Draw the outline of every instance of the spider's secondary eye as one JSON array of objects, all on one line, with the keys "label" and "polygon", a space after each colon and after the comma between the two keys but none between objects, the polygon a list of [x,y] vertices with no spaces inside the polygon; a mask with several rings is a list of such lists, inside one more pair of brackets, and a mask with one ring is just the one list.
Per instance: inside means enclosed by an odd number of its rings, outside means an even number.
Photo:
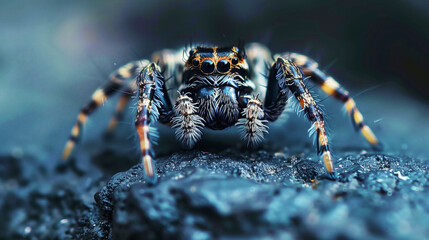
[{"label": "spider's secondary eye", "polygon": [[217,65],[217,70],[222,73],[228,72],[230,68],[230,64],[228,60],[223,59],[219,61]]},{"label": "spider's secondary eye", "polygon": [[192,61],[192,65],[196,67],[197,66],[199,65],[199,60],[197,59],[193,59]]},{"label": "spider's secondary eye", "polygon": [[232,62],[234,65],[238,64],[238,58],[234,58],[233,57]]},{"label": "spider's secondary eye", "polygon": [[215,67],[213,61],[209,60],[206,60],[202,62],[201,67],[201,71],[205,73],[211,73],[213,72]]}]

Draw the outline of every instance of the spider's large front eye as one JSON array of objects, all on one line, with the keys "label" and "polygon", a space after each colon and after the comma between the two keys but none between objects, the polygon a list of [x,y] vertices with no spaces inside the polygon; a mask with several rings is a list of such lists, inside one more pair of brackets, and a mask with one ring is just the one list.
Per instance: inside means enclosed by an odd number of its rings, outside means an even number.
[{"label": "spider's large front eye", "polygon": [[193,59],[192,61],[192,65],[196,67],[199,65],[199,60],[197,59]]},{"label": "spider's large front eye", "polygon": [[223,59],[221,60],[217,63],[217,70],[222,73],[228,72],[230,68],[230,64],[228,60]]},{"label": "spider's large front eye", "polygon": [[238,64],[238,58],[235,58],[235,56],[232,60],[232,62],[234,65]]},{"label": "spider's large front eye", "polygon": [[201,67],[201,71],[208,74],[213,72],[215,67],[213,61],[209,60],[206,60],[202,62]]}]

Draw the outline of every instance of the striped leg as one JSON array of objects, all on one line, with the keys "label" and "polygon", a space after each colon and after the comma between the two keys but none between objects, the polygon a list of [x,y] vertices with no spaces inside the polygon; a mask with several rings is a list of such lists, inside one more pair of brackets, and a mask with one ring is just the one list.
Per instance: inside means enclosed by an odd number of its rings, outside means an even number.
[{"label": "striped leg", "polygon": [[374,149],[379,150],[383,147],[382,146],[377,138],[370,128],[364,123],[362,115],[358,109],[354,100],[350,97],[349,93],[345,89],[341,87],[339,83],[330,76],[326,74],[318,68],[318,63],[311,59],[303,55],[295,53],[288,53],[284,55],[291,57],[289,58],[295,62],[298,66],[302,68],[303,72],[307,75],[312,77],[311,79],[325,92],[329,95],[343,102],[348,113],[356,130],[361,132],[364,137],[371,145]]},{"label": "striped leg", "polygon": [[121,95],[120,99],[118,103],[114,114],[110,121],[107,130],[108,134],[109,133],[113,132],[116,127],[118,122],[123,118],[123,113],[127,105],[137,88],[136,84],[133,80],[129,85],[124,91]]},{"label": "striped leg", "polygon": [[[175,76],[176,82],[182,75],[175,75],[175,71],[178,69],[177,66],[183,64],[182,59],[182,52],[178,53],[170,50],[164,50],[154,54],[152,58],[152,62],[157,62],[161,68],[165,76]],[[135,82],[131,82],[127,89],[123,93],[119,101],[114,115],[110,121],[108,127],[107,132],[110,133],[115,129],[118,122],[122,119],[124,110],[134,93],[137,89]],[[170,122],[172,113],[171,115],[161,115],[161,119],[159,119],[162,123],[166,123]],[[168,101],[163,103],[166,108],[171,109],[172,107],[166,105],[170,103]]]},{"label": "striped leg", "polygon": [[98,89],[93,93],[91,101],[86,105],[84,106],[79,114],[76,122],[72,129],[71,134],[67,142],[64,150],[62,155],[62,159],[64,160],[68,159],[75,145],[79,138],[81,130],[87,121],[89,115],[92,113],[101,105],[112,95],[122,88],[127,79],[128,79],[135,75],[136,71],[140,68],[140,69],[145,65],[147,65],[147,61],[134,61],[136,62],[131,62],[121,67],[111,75],[109,83],[103,87]]},{"label": "striped leg", "polygon": [[278,83],[281,93],[284,94],[289,90],[294,94],[306,116],[312,124],[312,126],[309,131],[311,135],[315,134],[315,138],[318,155],[321,155],[326,168],[331,177],[335,179],[335,175],[332,156],[329,149],[328,140],[325,127],[325,123],[322,111],[318,107],[316,103],[306,87],[304,83],[300,69],[292,62],[281,57],[278,57],[270,70],[276,69],[270,72],[269,80],[276,79]]},{"label": "striped leg", "polygon": [[[149,180],[153,182],[156,180],[155,168],[153,159],[154,157],[154,153],[152,147],[153,139],[150,139],[155,136],[155,130],[148,127],[158,120],[160,113],[163,115],[165,112],[172,111],[171,109],[166,109],[166,105],[171,106],[168,96],[166,95],[165,82],[164,78],[160,72],[161,70],[159,66],[153,63],[143,69],[140,73],[137,80],[138,92],[137,115],[136,113],[135,125],[139,138],[140,146],[142,157],[142,163],[144,167],[145,173]],[[169,104],[164,104],[165,101]]]}]

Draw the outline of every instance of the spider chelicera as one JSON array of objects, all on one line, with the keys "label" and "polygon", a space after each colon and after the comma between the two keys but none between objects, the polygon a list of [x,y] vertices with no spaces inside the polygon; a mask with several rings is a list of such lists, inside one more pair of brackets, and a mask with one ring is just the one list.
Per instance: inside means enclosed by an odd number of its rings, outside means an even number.
[{"label": "spider chelicera", "polygon": [[[151,62],[147,60],[133,61],[121,67],[111,75],[109,83],[95,91],[90,102],[82,108],[63,153],[63,159],[67,159],[75,146],[82,128],[90,114],[96,109],[109,97],[120,90],[124,90],[114,116],[109,125],[109,130],[114,129],[130,97],[136,92],[138,98],[135,125],[139,140],[145,174],[150,180],[155,180],[154,158],[151,139],[152,125],[158,121],[165,124],[170,124],[174,128],[178,140],[191,148],[201,137],[203,127],[219,130],[235,125],[241,129],[242,138],[250,146],[257,145],[268,130],[267,123],[277,120],[285,108],[290,93],[295,97],[306,117],[312,124],[309,132],[314,136],[318,153],[321,157],[329,175],[335,179],[334,167],[325,126],[324,116],[304,83],[305,75],[329,95],[343,102],[356,130],[360,131],[368,142],[375,148],[380,148],[379,141],[368,126],[364,124],[362,115],[357,108],[355,102],[339,83],[318,68],[318,63],[303,55],[289,52],[273,55],[263,44],[251,43],[244,49],[233,46],[229,47],[210,47],[200,46],[191,49],[185,61],[183,59],[183,51],[164,50],[154,54]],[[178,91],[167,92],[170,88]],[[165,76],[172,77],[167,82]],[[136,78],[136,81],[127,81]]]}]

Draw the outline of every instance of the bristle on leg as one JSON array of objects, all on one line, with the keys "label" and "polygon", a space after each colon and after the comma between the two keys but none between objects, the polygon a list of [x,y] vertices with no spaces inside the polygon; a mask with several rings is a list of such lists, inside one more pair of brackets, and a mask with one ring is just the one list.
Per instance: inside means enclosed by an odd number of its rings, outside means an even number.
[{"label": "bristle on leg", "polygon": [[334,168],[333,159],[329,147],[323,112],[320,109],[305,85],[303,81],[303,77],[301,71],[297,65],[289,59],[285,59],[279,56],[272,67],[272,74],[276,73],[275,77],[278,82],[279,90],[281,92],[291,91],[299,104],[299,106],[304,113],[306,117],[312,124],[312,125],[308,132],[314,139],[317,149],[317,154],[321,156],[327,172],[331,175],[334,175]]},{"label": "bristle on leg", "polygon": [[171,119],[172,126],[175,130],[176,138],[186,146],[190,148],[193,147],[196,142],[200,140],[202,134],[201,130],[204,126],[204,121],[202,117],[198,115],[198,110],[196,104],[192,102],[191,98],[185,95],[180,95],[176,102],[175,109],[175,117]]},{"label": "bristle on leg", "polygon": [[163,107],[162,102],[163,97],[164,79],[160,72],[160,67],[153,63],[142,70],[137,79],[138,93],[138,99],[135,123],[136,130],[138,134],[142,159],[142,163],[147,181],[152,183],[156,183],[156,169],[154,163],[154,159],[152,145],[152,138],[158,134],[150,134],[155,129],[150,127],[153,122],[157,121],[160,113],[159,108]]},{"label": "bristle on leg", "polygon": [[294,63],[301,67],[303,71],[307,76],[311,76],[310,80],[316,83],[324,92],[333,97],[339,100],[344,103],[345,108],[351,120],[353,125],[357,131],[360,131],[363,136],[371,145],[375,150],[381,150],[383,146],[372,131],[364,122],[363,116],[358,109],[355,102],[349,94],[349,92],[345,89],[332,77],[328,75],[320,69],[318,63],[312,59],[306,56],[300,54],[294,53],[285,53],[284,56],[288,56]]},{"label": "bristle on leg", "polygon": [[264,138],[264,133],[268,133],[268,126],[265,124],[269,121],[263,120],[264,114],[264,110],[263,112],[262,104],[259,99],[255,98],[248,101],[247,107],[243,110],[242,114],[243,118],[239,119],[236,125],[240,129],[242,141],[243,140],[247,142],[247,146],[252,148],[257,146]]}]

